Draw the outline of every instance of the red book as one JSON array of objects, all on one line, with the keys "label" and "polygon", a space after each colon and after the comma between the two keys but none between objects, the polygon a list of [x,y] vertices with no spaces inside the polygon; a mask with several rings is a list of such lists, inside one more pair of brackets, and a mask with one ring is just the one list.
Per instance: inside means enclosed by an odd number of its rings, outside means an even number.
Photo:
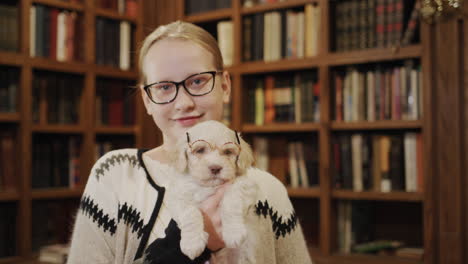
[{"label": "red book", "polygon": [[123,90],[121,86],[116,82],[112,82],[112,84],[108,87],[110,88],[109,93],[110,98],[109,105],[109,125],[114,126],[122,126],[123,124]]},{"label": "red book", "polygon": [[274,98],[273,91],[274,87],[274,83],[275,81],[273,76],[270,75],[265,78],[265,123],[271,123],[274,121],[275,117]]},{"label": "red book", "polygon": [[138,5],[136,0],[127,0],[126,3],[125,9],[126,11],[126,15],[133,17],[137,17],[138,13]]},{"label": "red book", "polygon": [[16,158],[14,138],[11,133],[2,133],[0,136],[0,160],[1,158],[0,165],[1,165],[0,170],[0,189],[16,189],[16,179],[15,181],[16,176],[15,171],[16,171],[15,167],[16,161],[15,163]]},{"label": "red book", "polygon": [[342,89],[343,81],[341,77],[338,73],[335,73],[335,106],[336,116],[335,114],[336,121],[343,121],[343,98]]},{"label": "red book", "polygon": [[55,8],[52,8],[50,14],[50,58],[56,60],[57,58],[57,19],[59,12],[59,10]]}]

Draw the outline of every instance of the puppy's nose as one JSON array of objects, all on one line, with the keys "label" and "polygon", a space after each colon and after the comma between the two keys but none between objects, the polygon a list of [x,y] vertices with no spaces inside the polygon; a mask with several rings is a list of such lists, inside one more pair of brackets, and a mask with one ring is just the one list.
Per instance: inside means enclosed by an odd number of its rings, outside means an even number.
[{"label": "puppy's nose", "polygon": [[222,167],[218,165],[213,165],[209,167],[210,170],[212,174],[216,175],[217,174],[221,171]]}]

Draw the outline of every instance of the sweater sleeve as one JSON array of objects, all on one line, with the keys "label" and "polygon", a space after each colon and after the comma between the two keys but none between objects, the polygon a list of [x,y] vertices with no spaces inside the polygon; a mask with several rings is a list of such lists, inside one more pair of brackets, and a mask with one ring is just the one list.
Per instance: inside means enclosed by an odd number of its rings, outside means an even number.
[{"label": "sweater sleeve", "polygon": [[104,155],[93,167],[78,209],[71,240],[71,246],[67,262],[71,264],[78,263],[113,263],[115,260],[115,254],[117,222],[118,200],[115,194],[112,183],[110,183],[109,175],[103,175],[102,169],[106,162],[106,155]]},{"label": "sweater sleeve", "polygon": [[277,178],[270,174],[259,170],[254,170],[256,178],[260,184],[261,192],[265,194],[265,200],[258,202],[256,207],[257,213],[262,215],[271,219],[274,234],[276,263],[281,264],[308,264],[312,263],[300,223],[295,212],[292,204],[285,187]]}]

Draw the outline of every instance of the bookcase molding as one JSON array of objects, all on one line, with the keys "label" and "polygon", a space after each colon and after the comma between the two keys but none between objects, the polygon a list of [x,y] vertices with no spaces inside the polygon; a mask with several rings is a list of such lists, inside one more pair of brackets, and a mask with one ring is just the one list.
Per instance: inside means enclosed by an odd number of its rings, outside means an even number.
[{"label": "bookcase molding", "polygon": [[[0,259],[0,263],[37,263],[37,255],[32,248],[34,216],[32,212],[33,204],[39,201],[54,203],[67,203],[71,201],[78,203],[81,196],[90,171],[95,161],[95,139],[102,138],[127,137],[133,141],[134,145],[128,147],[143,147],[141,123],[143,124],[143,109],[141,104],[135,104],[135,113],[133,125],[112,126],[96,125],[95,120],[96,79],[103,78],[136,83],[138,72],[136,65],[137,58],[136,49],[143,37],[143,0],[136,0],[137,7],[137,14],[133,16],[122,14],[117,11],[99,7],[98,1],[92,0],[72,0],[68,1],[52,0],[10,0],[15,4],[18,11],[19,38],[16,52],[0,51],[0,66],[5,67],[10,67],[18,69],[20,78],[18,83],[16,112],[10,113],[0,113],[0,127],[6,127],[14,132],[17,144],[15,157],[17,170],[15,170],[16,180],[16,189],[0,189],[0,204],[13,204],[16,209],[16,228],[15,245],[16,255]],[[76,11],[84,28],[81,40],[83,52],[82,60],[65,61],[61,62],[47,57],[30,57],[30,39],[31,31],[30,10],[33,5],[39,5],[61,10]],[[79,184],[75,187],[60,187],[37,189],[31,187],[33,166],[33,143],[35,135],[50,135],[54,137],[63,137],[77,136],[80,140],[81,144],[78,150],[81,154],[79,158]],[[34,98],[32,94],[34,77],[39,72],[47,72],[57,76],[70,74],[79,77],[82,83],[81,92],[81,105],[77,106],[78,122],[73,124],[55,124],[34,122],[32,115],[33,108],[32,103]],[[131,50],[130,54],[131,66],[130,70],[123,70],[119,68],[95,64],[96,52],[95,43],[96,21],[97,17],[119,21],[128,21],[132,26]],[[135,102],[140,100],[139,95],[135,95]],[[70,226],[64,227],[64,231],[69,232]]]}]

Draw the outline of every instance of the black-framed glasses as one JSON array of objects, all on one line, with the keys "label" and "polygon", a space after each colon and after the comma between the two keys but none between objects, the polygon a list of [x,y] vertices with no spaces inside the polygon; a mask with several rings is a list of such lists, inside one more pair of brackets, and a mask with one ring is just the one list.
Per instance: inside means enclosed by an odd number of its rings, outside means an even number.
[{"label": "black-framed glasses", "polygon": [[208,71],[191,75],[182,81],[181,82],[165,81],[158,82],[146,85],[144,89],[151,101],[157,104],[166,104],[171,102],[175,100],[178,94],[180,84],[184,87],[185,91],[192,96],[202,96],[207,94],[211,92],[214,88],[216,74],[223,72],[221,71]]}]

